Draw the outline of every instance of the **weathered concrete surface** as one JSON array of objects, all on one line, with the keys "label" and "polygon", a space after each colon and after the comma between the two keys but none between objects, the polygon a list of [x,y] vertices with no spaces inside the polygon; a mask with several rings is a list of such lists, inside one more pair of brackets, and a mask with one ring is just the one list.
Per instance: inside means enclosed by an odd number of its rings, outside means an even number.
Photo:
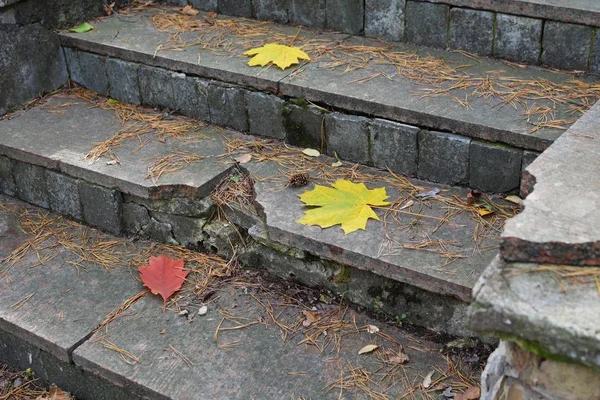
[{"label": "weathered concrete surface", "polygon": [[[193,141],[183,146],[178,140],[168,139],[163,144],[155,138],[135,152],[139,145],[137,140],[126,141],[114,151],[125,167],[118,165],[108,165],[105,158],[91,164],[85,159],[85,155],[92,149],[92,144],[106,140],[113,136],[123,127],[113,111],[99,108],[89,108],[90,104],[73,97],[52,97],[43,107],[39,107],[20,113],[18,117],[0,122],[0,129],[3,133],[0,153],[14,159],[60,171],[68,175],[109,188],[116,188],[125,193],[145,198],[160,198],[168,193],[177,197],[177,193],[195,194],[200,197],[207,195],[228,171],[228,166],[210,157],[199,163],[192,165],[177,175],[169,174],[161,177],[159,185],[155,185],[150,179],[146,179],[148,166],[155,155],[162,151],[170,153],[183,149],[205,156],[224,153],[223,143],[215,135],[210,138],[196,133],[191,133],[189,138]],[[69,119],[63,115],[50,112],[68,102],[79,102],[67,108]]]},{"label": "weathered concrete surface", "polygon": [[[327,392],[324,388],[326,384],[340,378],[340,366],[329,358],[337,354],[329,348],[321,355],[315,347],[295,345],[305,337],[301,334],[291,334],[285,343],[282,339],[280,330],[250,294],[267,304],[265,298],[253,288],[221,290],[217,299],[209,304],[206,316],[195,316],[193,323],[173,312],[162,313],[160,299],[145,297],[130,308],[130,316],[116,320],[109,328],[110,340],[118,346],[131,352],[140,358],[141,363],[126,364],[115,351],[108,350],[92,338],[74,352],[74,363],[86,371],[122,386],[131,387],[143,387],[148,397],[155,399],[246,399],[250,393],[257,399],[284,399],[292,396],[319,399],[337,399],[340,393],[339,389]],[[358,349],[371,342],[387,345],[375,336],[363,332],[348,335],[342,340],[338,359],[369,369],[377,363],[374,357],[357,356]],[[406,370],[411,380],[439,364],[443,356],[409,349],[410,342],[397,331],[380,325],[383,330],[404,345],[409,356],[411,368]],[[240,315],[246,324],[263,318],[264,322],[244,329],[220,332],[215,342],[214,337],[225,311]],[[278,321],[293,321],[302,314],[300,309],[295,308],[277,309]],[[384,391],[389,396],[399,395],[409,387],[399,382],[394,388]],[[347,311],[356,317],[357,326],[378,323],[352,311]],[[197,314],[199,304],[190,304],[184,307],[191,314]],[[423,340],[418,347],[436,349],[430,341]],[[189,366],[174,352],[173,347],[190,361]],[[352,398],[355,393],[352,389],[343,391],[344,397]],[[337,307],[320,304],[319,310],[331,310]],[[237,324],[225,321],[220,328],[228,328]],[[217,346],[234,343],[234,347],[221,349]]]},{"label": "weathered concrete surface", "polygon": [[[127,299],[141,290],[139,283],[131,278],[127,264],[111,266],[110,272],[98,265],[83,263],[78,267],[69,262],[79,262],[79,257],[61,246],[40,251],[40,259],[32,249],[23,258],[13,265],[8,261],[2,261],[1,266],[2,280],[0,284],[0,330],[15,336],[64,362],[69,362],[72,350],[85,340],[110,312]],[[1,196],[2,209],[0,213],[0,259],[4,259],[14,250],[33,238],[19,229],[18,220],[9,210],[17,211],[13,201]],[[87,240],[109,240],[109,238],[90,230]],[[79,238],[87,228],[83,227],[73,227],[66,230]],[[51,239],[38,247],[53,243]],[[51,255],[55,256],[48,260]]]},{"label": "weathered concrete surface", "polygon": [[600,102],[594,106],[555,142],[551,147],[528,166],[524,173],[530,183],[528,191],[533,190],[524,201],[525,209],[521,214],[507,222],[502,238],[502,258],[510,261],[582,265],[600,265],[600,215],[600,181],[598,177],[600,170]]},{"label": "weathered concrete surface", "polygon": [[57,35],[52,31],[38,24],[27,26],[21,26],[5,24],[0,24],[0,76],[0,115],[20,106],[44,93],[50,92],[62,86],[66,83],[68,76],[64,58]]},{"label": "weathered concrete surface", "polygon": [[[277,91],[277,81],[291,72],[273,68],[265,70],[247,66],[248,58],[241,55],[246,49],[234,43],[240,41],[234,37],[229,38],[230,45],[223,51],[217,52],[197,46],[187,47],[176,51],[172,50],[156,51],[158,45],[167,40],[172,32],[160,32],[151,25],[151,17],[159,11],[155,9],[136,15],[136,23],[131,23],[124,19],[115,16],[96,21],[94,25],[95,29],[84,35],[64,32],[60,34],[63,45],[114,57],[151,66],[155,66],[185,73],[269,91]],[[184,39],[191,41],[202,32],[185,33]],[[286,30],[292,35],[296,32],[296,28],[283,26],[277,29]],[[230,52],[236,52],[238,56],[232,57]],[[307,31],[302,35],[309,35]]]},{"label": "weathered concrete surface", "polygon": [[573,361],[595,368],[600,367],[600,333],[597,319],[591,317],[600,313],[597,288],[592,278],[585,284],[567,284],[567,292],[557,283],[550,272],[533,272],[537,264],[507,264],[497,258],[484,272],[473,290],[473,302],[469,309],[470,328],[480,331],[515,340],[529,350],[543,357]]},{"label": "weathered concrete surface", "polygon": [[[429,86],[400,76],[394,66],[372,63],[368,65],[369,69],[359,68],[348,72],[344,71],[345,67],[334,69],[323,68],[329,62],[326,57],[314,61],[292,76],[284,78],[280,83],[280,93],[286,96],[302,98],[353,112],[363,113],[404,123],[439,130],[448,131],[475,138],[541,151],[563,132],[555,129],[544,129],[530,134],[531,126],[522,117],[523,110],[516,110],[509,106],[500,104],[499,99],[469,96],[469,107],[462,106],[450,97],[441,96],[422,99],[417,95]],[[398,44],[393,47],[394,51],[405,52],[444,58],[452,65],[472,64],[468,71],[475,76],[485,77],[492,70],[504,70],[506,65],[496,60],[482,59],[477,63],[459,54],[454,54],[402,44]],[[523,79],[548,79],[556,82],[570,80],[570,75],[549,73],[532,67],[521,70],[511,70],[511,75]],[[349,45],[364,45],[379,46],[378,42],[368,39],[353,38],[344,42]],[[374,79],[369,79],[377,72],[385,73],[391,80],[382,77]],[[463,98],[468,94],[459,90],[453,93],[459,98]],[[563,115],[565,110],[561,109],[558,114]],[[367,81],[358,83],[361,79]]]}]

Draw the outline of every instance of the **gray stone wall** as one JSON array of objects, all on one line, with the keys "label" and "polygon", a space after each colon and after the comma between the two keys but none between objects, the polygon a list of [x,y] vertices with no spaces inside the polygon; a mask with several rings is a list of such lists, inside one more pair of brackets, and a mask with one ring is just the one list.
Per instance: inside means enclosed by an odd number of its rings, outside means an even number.
[{"label": "gray stone wall", "polygon": [[[475,1],[437,0],[239,0],[164,0],[171,4],[182,5],[188,3],[201,10],[214,11],[225,14],[291,23],[393,41],[403,41],[444,49],[457,49],[484,56],[491,56],[525,64],[542,65],[563,69],[588,71],[600,75],[600,23],[592,26],[575,23],[568,11],[563,10],[564,22],[555,17],[562,11],[537,3],[538,12],[521,15],[518,6],[499,1],[493,4]],[[544,11],[544,6],[553,10]]]},{"label": "gray stone wall", "polygon": [[250,91],[240,86],[204,79],[166,70],[65,48],[66,57],[72,81],[117,100],[178,111],[182,114],[218,125],[228,126],[240,131],[280,139],[297,146],[314,148],[345,160],[391,170],[398,173],[439,183],[468,186],[491,192],[507,192],[519,188],[522,166],[532,161],[536,153],[522,149],[495,143],[479,141],[460,135],[431,131],[389,120],[353,115],[342,111],[329,112],[302,99],[286,99],[270,94]]}]

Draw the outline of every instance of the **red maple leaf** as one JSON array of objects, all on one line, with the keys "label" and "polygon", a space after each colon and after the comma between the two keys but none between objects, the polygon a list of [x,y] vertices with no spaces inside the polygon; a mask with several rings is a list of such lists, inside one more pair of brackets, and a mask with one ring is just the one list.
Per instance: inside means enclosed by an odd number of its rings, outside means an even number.
[{"label": "red maple leaf", "polygon": [[184,262],[180,259],[172,259],[162,254],[158,257],[150,257],[149,265],[139,267],[140,276],[145,286],[149,288],[153,294],[160,294],[163,298],[164,302],[163,307],[163,313],[166,309],[166,302],[168,298],[181,288],[184,281],[189,272],[183,269]]}]

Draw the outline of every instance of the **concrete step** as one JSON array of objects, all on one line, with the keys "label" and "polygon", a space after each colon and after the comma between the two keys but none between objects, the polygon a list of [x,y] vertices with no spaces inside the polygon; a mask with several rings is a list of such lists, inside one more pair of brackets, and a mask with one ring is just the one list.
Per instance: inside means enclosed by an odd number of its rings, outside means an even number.
[{"label": "concrete step", "polygon": [[[219,257],[203,255],[180,247],[117,237],[86,227],[43,209],[0,195],[0,361],[21,369],[30,368],[44,381],[57,384],[82,400],[185,399],[258,399],[311,398],[316,399],[389,398],[439,395],[450,386],[457,393],[477,384],[482,361],[489,350],[466,341],[445,345],[429,332],[403,328],[396,323],[386,323],[345,305],[322,303],[317,298],[328,295],[280,281],[269,280],[255,271],[240,270]],[[190,272],[182,289],[168,302],[167,311],[162,312],[162,299],[147,292],[139,280],[137,266],[162,253],[183,259]],[[361,356],[357,352],[367,344],[380,345],[378,350]],[[425,388],[420,384],[432,370],[434,386]],[[377,326],[378,333],[368,333],[368,325]],[[204,304],[208,308],[205,315],[197,313]],[[408,360],[397,358],[400,351]],[[311,316],[310,324],[305,323],[307,314]]]},{"label": "concrete step", "polygon": [[[534,68],[520,68],[500,61],[406,44],[394,44],[336,33],[306,30],[286,25],[200,13],[194,17],[184,16],[175,8],[153,6],[94,21],[95,30],[82,34],[63,32],[61,38],[72,80],[99,93],[125,101],[178,110],[187,115],[254,134],[284,139],[291,144],[318,148],[347,160],[380,167],[388,167],[397,173],[441,183],[466,185],[492,192],[507,192],[519,186],[521,170],[554,141],[599,95],[593,79]],[[274,68],[248,67],[243,51],[272,41],[300,46],[311,56],[312,61],[284,71]]]},{"label": "concrete step", "polygon": [[[318,28],[327,28],[347,33],[430,46],[445,49],[459,49],[482,55],[497,57],[528,64],[542,64],[554,67],[600,72],[600,42],[594,36],[594,32],[600,25],[600,6],[593,0],[566,2],[527,0],[499,0],[488,2],[473,0],[409,0],[405,1],[385,0],[359,2],[332,0],[306,0],[301,2],[292,0],[166,0],[166,2],[181,7],[188,4],[201,10],[242,17],[293,23]],[[564,57],[565,50],[569,52],[570,57]]]},{"label": "concrete step", "polygon": [[[342,166],[334,167],[335,158],[322,155],[316,159],[304,155],[301,148],[292,147],[274,139],[260,139],[191,119],[116,102],[82,89],[59,92],[39,104],[1,121],[0,162],[1,189],[6,193],[114,234],[125,233],[167,243],[177,243],[193,249],[207,249],[228,257],[236,255],[244,265],[263,268],[286,278],[293,278],[308,285],[326,287],[358,304],[394,315],[404,315],[407,321],[436,331],[469,336],[475,334],[465,328],[465,315],[472,287],[483,269],[496,255],[500,231],[506,217],[515,213],[516,209],[497,197],[482,197],[502,207],[489,217],[481,217],[477,208],[466,206],[467,190],[442,186],[440,194],[428,199],[418,195],[435,187],[430,183],[408,179],[369,167],[343,162]],[[370,187],[386,187],[393,209],[377,211],[382,221],[369,220],[366,230],[344,235],[339,227],[324,229],[302,225],[296,222],[306,210],[297,196],[317,183],[326,185],[340,178],[366,183]],[[288,186],[290,175],[308,172],[311,181],[305,189]],[[233,157],[250,154],[251,162],[237,165]]]}]

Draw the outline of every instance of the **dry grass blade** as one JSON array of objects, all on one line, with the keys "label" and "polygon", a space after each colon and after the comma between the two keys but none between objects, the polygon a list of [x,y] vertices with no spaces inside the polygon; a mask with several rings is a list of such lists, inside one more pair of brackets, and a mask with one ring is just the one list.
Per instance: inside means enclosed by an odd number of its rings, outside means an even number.
[{"label": "dry grass blade", "polygon": [[360,393],[368,398],[372,400],[389,400],[389,397],[385,394],[375,390],[371,389],[370,385],[374,384],[371,378],[371,373],[366,370],[366,369],[352,365],[349,361],[345,371],[341,369],[339,379],[333,382],[328,383],[325,387],[325,391],[339,390],[339,398],[342,399],[344,390],[350,390],[354,391],[356,397]]},{"label": "dry grass blade", "polygon": [[184,361],[184,363],[190,367],[190,368],[194,366],[194,363],[187,357],[171,345],[169,345],[169,347],[178,357]]}]

